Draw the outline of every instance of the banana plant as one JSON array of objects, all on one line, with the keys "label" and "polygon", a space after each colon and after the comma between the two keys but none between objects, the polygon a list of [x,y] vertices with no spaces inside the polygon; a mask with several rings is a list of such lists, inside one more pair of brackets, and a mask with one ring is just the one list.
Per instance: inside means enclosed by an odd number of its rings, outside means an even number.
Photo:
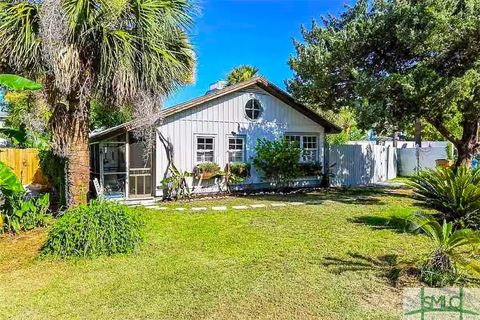
[{"label": "banana plant", "polygon": [[16,91],[34,90],[38,90],[42,89],[42,85],[38,83],[23,77],[17,75],[9,74],[0,74],[0,86],[2,86],[9,90]]}]

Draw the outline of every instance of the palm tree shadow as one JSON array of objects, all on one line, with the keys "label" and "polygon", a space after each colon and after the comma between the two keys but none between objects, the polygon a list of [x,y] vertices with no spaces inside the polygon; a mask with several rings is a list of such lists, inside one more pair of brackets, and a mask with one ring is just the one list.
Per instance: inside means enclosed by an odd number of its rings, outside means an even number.
[{"label": "palm tree shadow", "polygon": [[376,258],[374,258],[358,253],[348,252],[349,258],[346,259],[334,257],[325,257],[323,264],[326,267],[334,274],[342,274],[346,272],[355,272],[374,271],[376,275],[387,279],[391,285],[396,287],[399,282],[401,274],[405,270],[409,273],[416,273],[416,269],[412,268],[414,261],[405,261],[399,260],[398,255],[394,254],[383,255]]}]

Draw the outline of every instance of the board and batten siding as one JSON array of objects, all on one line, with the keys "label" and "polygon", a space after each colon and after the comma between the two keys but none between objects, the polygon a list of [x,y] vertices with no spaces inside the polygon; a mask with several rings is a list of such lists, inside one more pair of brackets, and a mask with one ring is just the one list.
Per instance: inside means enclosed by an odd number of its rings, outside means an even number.
[{"label": "board and batten siding", "polygon": [[[323,156],[324,128],[304,115],[270,94],[260,89],[250,89],[252,90],[238,91],[230,94],[204,103],[200,105],[175,114],[165,118],[159,129],[165,137],[172,143],[174,163],[179,170],[191,172],[196,164],[196,136],[214,136],[214,161],[223,169],[228,161],[228,138],[234,136],[243,136],[245,140],[245,161],[249,161],[254,155],[254,148],[259,138],[266,138],[271,140],[283,137],[286,133],[316,135],[318,140],[318,160],[323,163]],[[167,171],[167,161],[164,147],[157,136],[156,165],[156,186],[160,186]],[[245,117],[244,106],[250,98],[256,98],[261,102],[263,110],[260,119],[256,121],[252,121]],[[247,182],[252,183],[260,182],[260,178],[252,167],[252,175]],[[156,194],[161,196],[161,191],[157,189]]]}]

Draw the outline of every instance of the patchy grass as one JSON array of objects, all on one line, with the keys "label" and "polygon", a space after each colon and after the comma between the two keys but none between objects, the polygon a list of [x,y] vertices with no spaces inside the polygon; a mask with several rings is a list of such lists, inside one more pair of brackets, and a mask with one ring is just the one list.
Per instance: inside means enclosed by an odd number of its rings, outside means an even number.
[{"label": "patchy grass", "polygon": [[403,216],[418,209],[405,192],[375,189],[358,189],[285,196],[258,196],[196,201],[192,203],[168,204],[169,207],[240,205],[259,203],[306,201],[310,203],[300,206],[272,207],[243,210],[228,210],[224,212],[158,211],[143,209],[148,220],[145,241],[139,252],[131,256],[119,256],[69,261],[44,260],[37,258],[39,249],[45,239],[47,229],[39,229],[15,238],[3,236],[0,241],[0,318],[35,319],[57,318],[62,319],[240,319],[396,319],[401,317],[401,289],[394,285],[403,267],[419,260],[430,250],[427,239],[421,236],[402,233],[390,227],[384,228],[382,222],[392,216]]}]

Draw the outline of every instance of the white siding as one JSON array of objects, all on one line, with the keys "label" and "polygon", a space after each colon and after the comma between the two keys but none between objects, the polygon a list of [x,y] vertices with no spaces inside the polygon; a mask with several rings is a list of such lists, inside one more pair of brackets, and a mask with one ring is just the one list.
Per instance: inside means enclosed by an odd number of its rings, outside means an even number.
[{"label": "white siding", "polygon": [[[324,128],[275,97],[259,89],[254,89],[233,93],[205,103],[201,105],[176,114],[166,118],[160,129],[165,137],[174,145],[174,163],[181,170],[192,171],[195,165],[195,135],[202,135],[215,136],[215,162],[223,169],[227,162],[228,137],[233,134],[245,136],[246,149],[246,162],[254,155],[254,148],[258,138],[276,139],[281,137],[286,133],[304,133],[313,134],[318,137],[319,149],[318,161],[323,162],[323,140]],[[263,109],[261,119],[257,121],[249,121],[244,114],[244,107],[247,101],[253,97],[261,101]],[[165,151],[157,136],[156,179],[156,185],[159,186],[167,169]],[[259,177],[254,171],[249,182],[259,182]]]}]

